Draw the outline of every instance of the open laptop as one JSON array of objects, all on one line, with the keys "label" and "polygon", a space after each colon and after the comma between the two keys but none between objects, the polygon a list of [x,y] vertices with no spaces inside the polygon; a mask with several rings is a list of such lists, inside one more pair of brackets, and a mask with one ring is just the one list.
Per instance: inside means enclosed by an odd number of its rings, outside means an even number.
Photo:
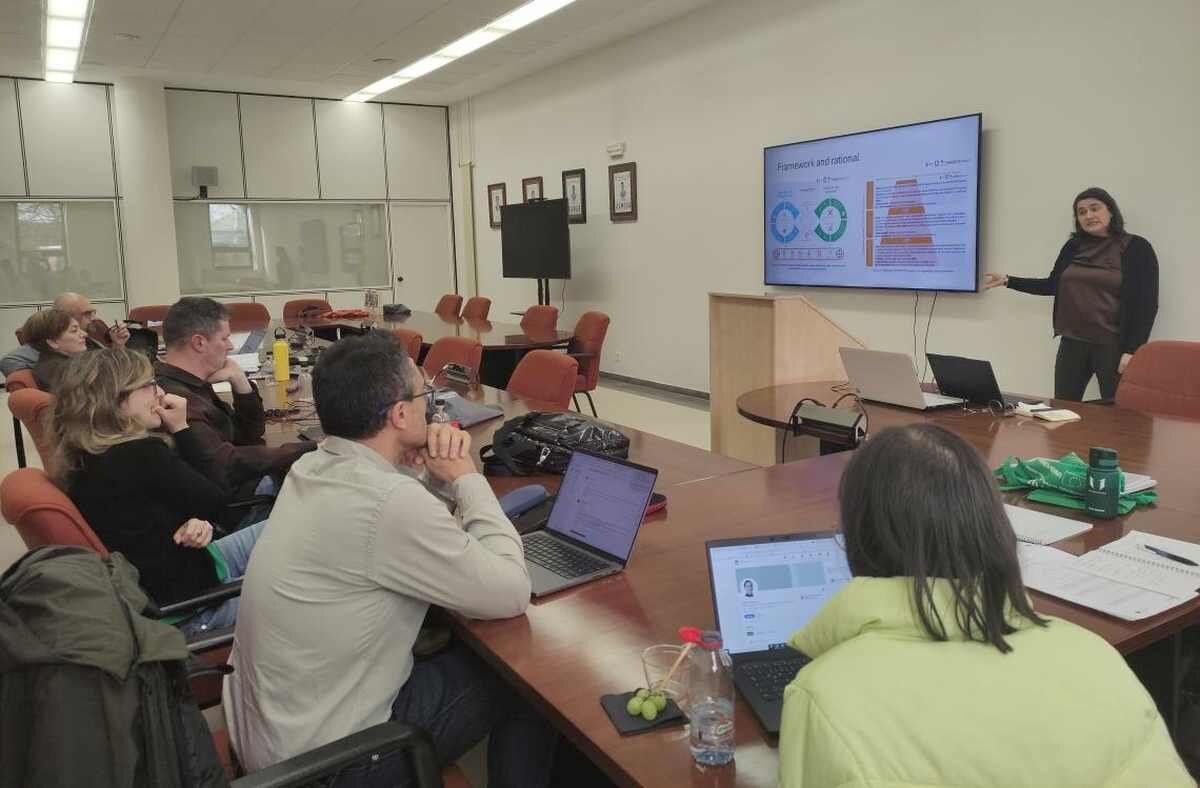
[{"label": "open laptop", "polygon": [[715,619],[733,663],[735,686],[768,734],[779,734],[784,688],[809,659],[786,644],[794,633],[805,626],[837,591],[852,579],[844,548],[837,542],[835,531],[707,541],[706,546]]},{"label": "open laptop", "polygon": [[962,357],[927,353],[926,355],[940,392],[945,395],[960,398],[974,404],[988,405],[994,403],[999,403],[1015,407],[1018,400],[1004,397],[999,387],[991,364],[986,360],[979,360]]},{"label": "open laptop", "polygon": [[572,454],[544,528],[521,535],[534,598],[542,596],[622,571],[627,564],[657,478],[658,470],[623,460],[575,450]]},{"label": "open laptop", "polygon": [[850,383],[864,400],[900,406],[920,410],[927,410],[960,406],[965,403],[962,399],[922,391],[912,359],[907,354],[842,347],[839,351]]}]

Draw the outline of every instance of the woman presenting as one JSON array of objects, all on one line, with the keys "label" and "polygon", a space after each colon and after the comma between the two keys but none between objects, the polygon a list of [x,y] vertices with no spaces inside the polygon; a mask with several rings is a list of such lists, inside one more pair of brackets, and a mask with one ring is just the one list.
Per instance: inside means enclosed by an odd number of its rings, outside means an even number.
[{"label": "woman presenting", "polygon": [[984,290],[1000,286],[1035,295],[1053,296],[1053,333],[1061,338],[1055,365],[1055,399],[1080,401],[1093,375],[1098,378],[1102,400],[1114,399],[1118,382],[1134,352],[1148,340],[1158,310],[1158,262],[1152,246],[1145,238],[1125,232],[1123,217],[1114,199],[1103,189],[1094,186],[1081,192],[1073,202],[1075,231],[1062,248],[1048,278],[1028,278],[989,273],[985,275]]}]

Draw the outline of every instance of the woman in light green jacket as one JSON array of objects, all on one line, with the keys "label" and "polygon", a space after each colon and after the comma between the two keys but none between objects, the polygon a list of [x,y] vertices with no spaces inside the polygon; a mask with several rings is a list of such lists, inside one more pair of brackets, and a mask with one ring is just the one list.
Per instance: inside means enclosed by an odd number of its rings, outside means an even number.
[{"label": "woman in light green jacket", "polygon": [[955,435],[929,424],[882,431],[854,454],[843,476],[839,492],[847,558],[854,578],[790,643],[813,659],[786,689],[780,745],[780,783],[786,787],[1020,786],[1193,786],[1154,703],[1120,655],[1101,638],[1069,622],[1038,615],[1032,608],[1021,579],[1015,538],[988,470],[975,450]]}]

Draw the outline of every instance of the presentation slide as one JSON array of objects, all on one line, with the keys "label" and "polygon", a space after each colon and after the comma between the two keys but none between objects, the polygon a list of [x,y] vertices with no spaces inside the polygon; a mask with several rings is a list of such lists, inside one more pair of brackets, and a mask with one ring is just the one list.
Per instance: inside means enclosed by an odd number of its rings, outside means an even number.
[{"label": "presentation slide", "polygon": [[765,284],[963,291],[975,291],[977,274],[978,193],[980,114],[764,149],[765,225]]},{"label": "presentation slide", "polygon": [[792,635],[804,626],[851,577],[844,550],[830,537],[732,546],[714,548],[709,552],[720,626],[726,649],[735,654],[784,647]]}]

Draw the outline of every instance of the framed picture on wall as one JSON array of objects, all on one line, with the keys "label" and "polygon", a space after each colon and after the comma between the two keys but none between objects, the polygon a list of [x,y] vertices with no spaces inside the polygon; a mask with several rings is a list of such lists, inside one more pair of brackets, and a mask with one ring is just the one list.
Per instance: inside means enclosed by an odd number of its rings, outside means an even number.
[{"label": "framed picture on wall", "polygon": [[567,203],[568,223],[587,223],[585,169],[579,169],[562,171],[562,194]]},{"label": "framed picture on wall", "polygon": [[609,183],[610,221],[617,222],[636,221],[638,217],[636,163],[631,162],[622,164],[610,165],[608,169]]},{"label": "framed picture on wall", "polygon": [[543,198],[543,179],[540,175],[534,177],[526,178],[522,179],[522,184],[523,200],[526,202],[537,199]]},{"label": "framed picture on wall", "polygon": [[491,228],[501,228],[501,208],[507,204],[506,197],[506,183],[494,183],[487,186],[489,205],[489,222]]}]

